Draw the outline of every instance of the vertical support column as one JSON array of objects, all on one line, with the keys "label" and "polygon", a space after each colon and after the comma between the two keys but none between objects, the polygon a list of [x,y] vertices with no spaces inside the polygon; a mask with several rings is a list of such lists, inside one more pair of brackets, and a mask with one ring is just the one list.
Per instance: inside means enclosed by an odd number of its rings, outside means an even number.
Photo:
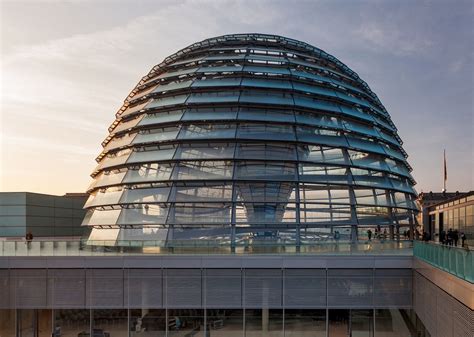
[{"label": "vertical support column", "polygon": [[90,336],[93,336],[93,326],[94,324],[93,319],[94,321],[93,313],[93,309],[89,309],[89,332]]},{"label": "vertical support column", "polygon": [[16,309],[15,312],[15,336],[17,337],[21,337],[20,330],[21,326],[20,328],[21,314],[20,309]]},{"label": "vertical support column", "polygon": [[174,232],[174,225],[169,225],[166,241],[166,245],[170,252],[173,252],[173,248]]},{"label": "vertical support column", "polygon": [[268,332],[269,328],[269,309],[267,308],[262,308],[262,332]]},{"label": "vertical support column", "polygon": [[394,226],[395,225],[391,224],[389,226],[389,237],[392,242],[394,239]]},{"label": "vertical support column", "polygon": [[300,252],[301,244],[301,234],[300,225],[298,222],[296,229],[296,234],[295,232],[296,238],[296,252],[298,253]]},{"label": "vertical support column", "polygon": [[296,248],[296,252],[300,253],[301,241],[301,229],[300,208],[300,201],[299,180],[299,174],[298,176],[298,182],[295,187],[295,197],[296,201],[295,205],[296,205],[295,209],[296,213],[296,229],[295,236],[296,236],[295,240]]},{"label": "vertical support column", "polygon": [[231,223],[231,253],[235,253],[236,247],[236,230],[234,222],[232,225]]},{"label": "vertical support column", "polygon": [[373,312],[373,316],[372,319],[373,317],[372,328],[372,332],[371,336],[374,337],[375,335],[375,331],[376,315],[376,310],[375,308],[371,311]]},{"label": "vertical support column", "polygon": [[357,243],[358,239],[358,226],[356,225],[351,225],[351,242],[353,243]]},{"label": "vertical support column", "polygon": [[[349,187],[349,195],[351,207],[351,240],[352,244],[357,243],[358,237],[358,221],[356,207],[357,203],[356,202],[355,191],[354,193],[353,187]],[[352,175],[352,174],[349,168],[346,169],[346,174],[348,177],[349,186],[353,186],[352,185],[354,181]],[[346,160],[350,163],[349,155],[345,152],[344,152]]]},{"label": "vertical support column", "polygon": [[410,240],[414,240],[415,236],[415,228],[413,219],[413,215],[412,214],[409,218],[409,229],[410,227],[409,234],[409,238]]}]

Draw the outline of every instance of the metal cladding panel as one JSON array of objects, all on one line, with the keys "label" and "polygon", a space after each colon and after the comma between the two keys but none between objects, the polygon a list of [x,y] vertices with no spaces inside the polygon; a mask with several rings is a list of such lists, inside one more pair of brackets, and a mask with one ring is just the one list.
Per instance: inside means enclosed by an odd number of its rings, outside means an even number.
[{"label": "metal cladding panel", "polygon": [[163,308],[163,283],[162,281],[163,273],[161,269],[129,269],[125,271],[125,306],[131,308]]},{"label": "metal cladding panel", "polygon": [[328,269],[328,308],[346,308],[350,307],[369,308],[373,307],[373,269]]},{"label": "metal cladding panel", "polygon": [[284,286],[283,295],[284,307],[290,309],[295,308],[325,308],[327,295],[326,290],[327,285],[326,282],[326,270],[322,269],[286,269],[284,272]]},{"label": "metal cladding panel", "polygon": [[205,288],[204,304],[206,308],[242,308],[242,274],[241,269],[205,269],[204,290]]},{"label": "metal cladding panel", "polygon": [[202,308],[202,278],[200,269],[167,269],[165,273],[165,305],[169,308]]},{"label": "metal cladding panel", "polygon": [[0,269],[0,309],[4,309],[11,308],[10,296],[11,292],[10,285],[10,274],[9,270],[5,269]]},{"label": "metal cladding panel", "polygon": [[98,269],[86,270],[86,287],[87,291],[86,296],[86,306],[92,308],[124,308],[124,277],[122,269],[108,269],[104,270]]},{"label": "metal cladding panel", "polygon": [[470,309],[417,272],[415,272],[414,279],[414,308],[416,313],[427,329],[432,337],[470,337],[474,336],[474,311]]},{"label": "metal cladding panel", "polygon": [[375,269],[374,286],[374,307],[394,307],[398,308],[405,307],[412,307],[412,283],[413,275],[411,269]]},{"label": "metal cladding panel", "polygon": [[86,273],[84,269],[50,269],[48,272],[48,307],[53,308],[84,308],[86,304]]},{"label": "metal cladding panel", "polygon": [[244,308],[282,308],[282,269],[248,269],[244,271]]},{"label": "metal cladding panel", "polygon": [[447,294],[443,292],[439,292],[437,288],[436,295],[437,299],[436,314],[436,330],[437,336],[449,337],[453,337],[453,320],[452,318],[454,302],[455,301],[452,297]]},{"label": "metal cladding panel", "polygon": [[13,297],[14,308],[23,309],[33,308],[38,309],[47,307],[47,271],[44,269],[24,269],[20,270],[11,270],[11,294]]},{"label": "metal cladding panel", "polygon": [[474,336],[474,311],[464,306],[455,303],[453,310],[453,337],[463,337],[470,336],[470,337]]}]

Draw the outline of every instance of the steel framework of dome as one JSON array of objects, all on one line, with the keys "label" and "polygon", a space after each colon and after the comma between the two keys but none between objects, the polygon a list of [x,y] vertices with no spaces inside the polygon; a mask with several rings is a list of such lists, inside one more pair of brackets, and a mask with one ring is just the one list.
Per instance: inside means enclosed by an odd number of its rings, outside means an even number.
[{"label": "steel framework of dome", "polygon": [[85,206],[89,211],[82,224],[93,227],[90,238],[111,240],[154,239],[168,241],[186,239],[213,240],[236,243],[243,239],[271,239],[302,244],[331,237],[336,227],[341,238],[357,237],[358,229],[371,226],[380,229],[386,228],[392,236],[414,224],[416,212],[414,182],[401,140],[388,113],[378,98],[358,75],[334,57],[308,44],[279,36],[255,34],[239,34],[211,38],[192,45],[167,58],[143,77],[126,99],[111,126],[92,176],[94,180],[87,190],[91,195]]}]

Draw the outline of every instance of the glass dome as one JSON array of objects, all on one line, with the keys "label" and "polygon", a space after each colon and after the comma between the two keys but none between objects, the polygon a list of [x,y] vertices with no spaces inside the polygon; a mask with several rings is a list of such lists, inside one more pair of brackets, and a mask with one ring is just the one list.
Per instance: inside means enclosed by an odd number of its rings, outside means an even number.
[{"label": "glass dome", "polygon": [[336,239],[356,240],[359,234],[369,228],[379,231],[386,230],[393,239],[414,224],[416,212],[414,183],[397,130],[382,103],[359,76],[334,57],[308,44],[279,36],[255,34],[239,34],[211,38],[185,48],[167,58],[143,77],[126,99],[109,130],[92,176],[94,180],[88,189],[90,196],[85,206],[89,210],[82,224],[92,228],[90,240],[111,240],[118,244],[124,240],[159,240],[167,244],[184,240],[209,240],[222,244],[237,244],[241,242],[272,241],[301,244]]}]

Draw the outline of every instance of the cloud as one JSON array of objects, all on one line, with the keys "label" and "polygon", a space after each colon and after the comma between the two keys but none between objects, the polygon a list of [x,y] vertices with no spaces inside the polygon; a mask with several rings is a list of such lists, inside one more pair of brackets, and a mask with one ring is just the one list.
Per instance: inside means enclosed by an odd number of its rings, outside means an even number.
[{"label": "cloud", "polygon": [[410,36],[396,27],[391,26],[384,23],[368,22],[364,22],[359,28],[354,31],[354,36],[362,41],[360,43],[367,43],[370,48],[377,51],[402,56],[417,54],[422,54],[433,45],[433,41],[430,38]]}]

